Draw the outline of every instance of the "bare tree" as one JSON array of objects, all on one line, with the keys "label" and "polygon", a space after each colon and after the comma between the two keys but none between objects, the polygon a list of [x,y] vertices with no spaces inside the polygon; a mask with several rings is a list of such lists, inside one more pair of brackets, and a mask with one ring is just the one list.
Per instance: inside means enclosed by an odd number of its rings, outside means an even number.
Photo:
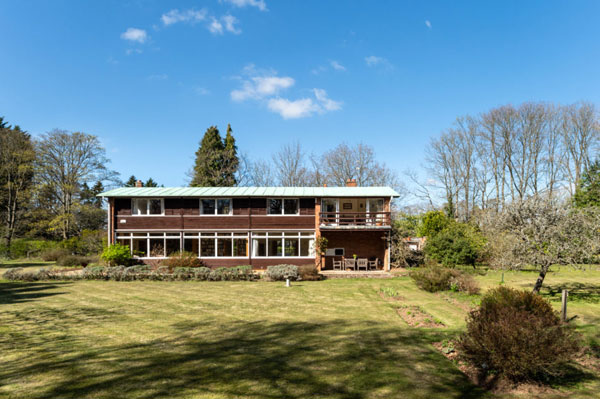
[{"label": "bare tree", "polygon": [[273,163],[277,179],[280,186],[289,187],[306,186],[309,179],[310,174],[306,166],[305,154],[300,143],[298,142],[293,143],[282,146],[280,150],[273,155]]}]

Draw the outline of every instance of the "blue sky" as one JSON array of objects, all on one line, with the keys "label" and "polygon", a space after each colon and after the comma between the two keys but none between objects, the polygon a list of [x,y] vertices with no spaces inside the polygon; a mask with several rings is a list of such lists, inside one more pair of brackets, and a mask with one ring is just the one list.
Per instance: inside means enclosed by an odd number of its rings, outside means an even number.
[{"label": "blue sky", "polygon": [[199,141],[207,127],[215,124],[223,131],[231,122],[240,151],[255,159],[268,157],[285,143],[299,140],[308,152],[318,153],[342,142],[366,142],[374,147],[380,159],[399,172],[420,167],[428,140],[450,126],[457,116],[482,112],[497,105],[535,101],[571,103],[582,99],[598,103],[600,95],[600,2],[505,1],[463,2],[213,0],[172,2],[156,1],[4,1],[0,3],[0,115],[36,135],[58,128],[99,135],[116,170],[125,178],[132,174],[145,179],[151,176],[166,186],[183,185]]}]

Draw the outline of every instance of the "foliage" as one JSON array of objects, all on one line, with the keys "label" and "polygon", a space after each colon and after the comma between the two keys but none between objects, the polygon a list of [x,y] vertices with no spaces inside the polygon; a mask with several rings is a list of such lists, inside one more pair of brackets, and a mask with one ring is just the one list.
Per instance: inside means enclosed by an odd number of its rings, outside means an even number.
[{"label": "foliage", "polygon": [[57,264],[63,266],[67,266],[71,267],[80,266],[87,267],[91,263],[93,263],[93,259],[89,257],[77,255],[63,255],[58,259]]},{"label": "foliage", "polygon": [[392,226],[393,232],[399,236],[403,238],[408,237],[414,237],[418,236],[420,231],[421,217],[416,215],[412,215],[405,213],[400,213],[394,218]]},{"label": "foliage", "polygon": [[420,236],[431,238],[446,228],[451,223],[451,219],[447,217],[445,213],[441,211],[429,211],[422,216],[421,224],[420,224],[418,234]]},{"label": "foliage", "polygon": [[41,258],[45,261],[58,261],[58,259],[67,255],[69,255],[69,251],[67,249],[58,247],[57,248],[53,248],[45,250],[41,253]]},{"label": "foliage", "polygon": [[200,267],[204,266],[204,262],[198,258],[197,254],[189,252],[183,252],[172,255],[168,258],[161,261],[159,265],[168,267],[171,270],[178,267],[191,268],[196,267]]},{"label": "foliage", "polygon": [[482,299],[480,307],[468,315],[467,322],[467,330],[461,336],[458,344],[462,357],[476,367],[487,373],[496,373],[515,381],[530,380],[548,380],[549,377],[561,374],[561,366],[573,358],[579,349],[579,338],[572,328],[562,324],[559,317],[548,301],[536,294],[504,287],[500,287],[489,291]]},{"label": "foliage", "polygon": [[[12,241],[10,255],[11,258],[28,258],[38,256],[47,249],[55,248],[59,245],[57,242],[46,240],[38,240],[32,239],[20,238]],[[0,256],[4,256],[8,257],[8,252],[7,247],[3,248],[0,245]]]},{"label": "foliage", "polygon": [[293,280],[297,280],[299,276],[298,266],[285,264],[280,264],[282,265],[268,266],[265,275],[269,280],[276,281],[282,281],[288,279]]},{"label": "foliage", "polygon": [[450,281],[450,290],[459,292],[463,292],[472,295],[476,295],[480,293],[480,288],[478,284],[472,275],[463,272],[458,275],[451,278]]},{"label": "foliage", "polygon": [[434,292],[451,290],[465,292],[471,295],[479,293],[479,286],[473,277],[459,270],[443,267],[436,265],[429,265],[426,267],[417,268],[412,270],[409,275],[414,281],[417,286],[422,289],[429,292]]},{"label": "foliage", "polygon": [[481,255],[484,245],[484,237],[468,224],[452,221],[442,230],[428,239],[425,246],[425,254],[430,257],[447,266],[466,265],[470,265],[474,266],[476,261]]},{"label": "foliage", "polygon": [[106,232],[99,230],[83,230],[80,235],[69,238],[60,242],[60,246],[77,255],[97,255],[103,250],[106,239]]},{"label": "foliage", "polygon": [[124,266],[132,264],[133,259],[132,259],[129,246],[118,243],[105,247],[101,255],[101,259],[108,263],[109,266],[124,265]]},{"label": "foliage", "polygon": [[237,156],[237,148],[229,125],[228,132],[224,142],[216,126],[211,126],[206,131],[201,141],[199,149],[196,152],[195,164],[193,170],[193,175],[190,186],[195,187],[209,186],[214,187],[231,186],[236,185],[235,176],[239,163]]},{"label": "foliage", "polygon": [[306,281],[316,281],[321,280],[321,276],[322,277],[319,273],[318,269],[316,268],[314,264],[310,264],[306,265],[298,266],[298,271],[299,279]]},{"label": "foliage", "polygon": [[591,207],[591,206],[598,207],[600,206],[600,160],[595,160],[589,167],[582,175],[579,184],[573,197],[573,202],[576,207],[580,208]]}]

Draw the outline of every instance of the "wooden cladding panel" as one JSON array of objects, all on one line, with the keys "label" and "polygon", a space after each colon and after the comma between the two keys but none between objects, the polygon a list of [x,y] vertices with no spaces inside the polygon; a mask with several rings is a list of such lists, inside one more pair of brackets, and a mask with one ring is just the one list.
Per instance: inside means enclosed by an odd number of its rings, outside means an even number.
[{"label": "wooden cladding panel", "polygon": [[183,228],[188,230],[193,229],[203,230],[220,229],[249,229],[249,223],[248,216],[237,216],[209,216],[187,217],[183,217]]},{"label": "wooden cladding panel", "polygon": [[[182,229],[182,217],[167,217],[155,216],[157,217],[149,216],[137,216],[123,217],[117,216],[115,222],[115,228],[120,230],[129,229],[150,229],[154,230],[161,229]],[[125,219],[125,223],[121,222]]]},{"label": "wooden cladding panel", "polygon": [[299,201],[300,215],[311,215],[311,216],[315,214],[315,198],[300,198]]},{"label": "wooden cladding panel", "polygon": [[315,229],[315,220],[313,216],[260,216],[252,218],[252,228],[256,230],[257,229]]}]

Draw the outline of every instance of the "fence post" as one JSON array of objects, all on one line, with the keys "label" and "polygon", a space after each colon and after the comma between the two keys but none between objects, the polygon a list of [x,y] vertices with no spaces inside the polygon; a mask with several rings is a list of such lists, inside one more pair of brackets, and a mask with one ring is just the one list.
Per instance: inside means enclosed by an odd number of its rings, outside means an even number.
[{"label": "fence post", "polygon": [[568,291],[564,289],[562,291],[562,321],[565,322],[567,321],[567,303]]}]

